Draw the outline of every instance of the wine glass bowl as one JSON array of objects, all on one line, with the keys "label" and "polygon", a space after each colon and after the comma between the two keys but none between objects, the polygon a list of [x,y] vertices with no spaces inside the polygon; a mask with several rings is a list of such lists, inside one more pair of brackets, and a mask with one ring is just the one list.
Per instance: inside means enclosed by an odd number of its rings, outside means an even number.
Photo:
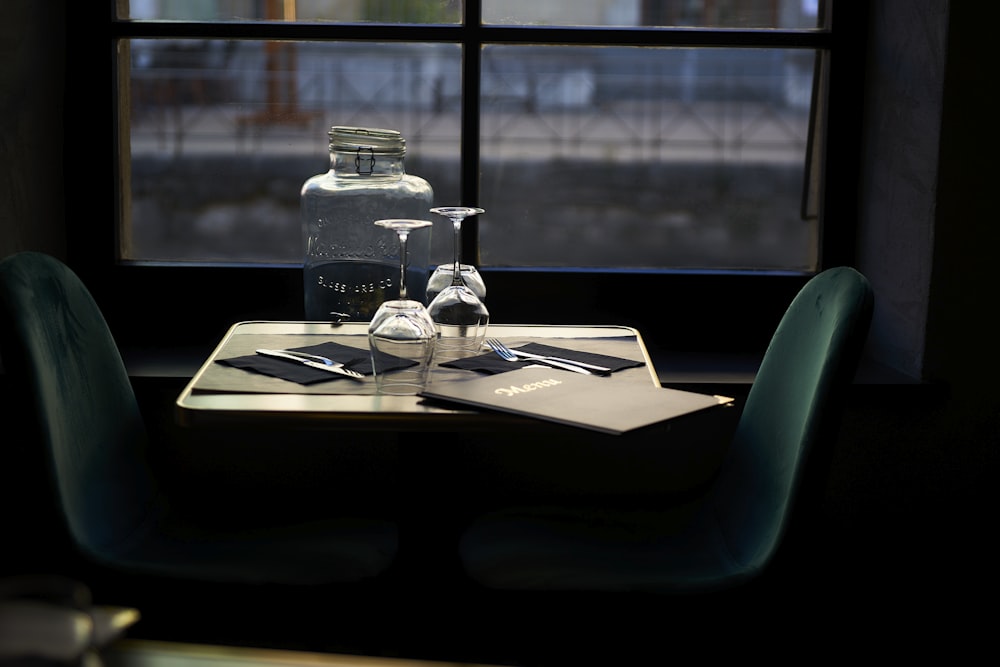
[{"label": "wine glass bowl", "polygon": [[384,219],[375,221],[376,225],[395,231],[400,247],[400,265],[399,298],[382,302],[373,316],[368,331],[370,352],[377,390],[379,394],[410,395],[417,394],[425,388],[438,334],[436,327],[426,308],[421,302],[408,298],[406,287],[406,245],[409,234],[415,230],[431,226],[432,221],[412,219]]},{"label": "wine glass bowl", "polygon": [[466,286],[462,284],[447,287],[439,293],[427,308],[438,333],[437,350],[437,358],[443,361],[479,354],[488,327],[489,313],[484,303]]},{"label": "wine glass bowl", "polygon": [[[426,297],[429,304],[444,288],[453,284],[454,263],[439,264],[429,278],[426,290]],[[485,301],[486,293],[486,288],[481,275],[475,266],[462,263],[460,267],[461,279],[463,283],[473,291],[480,300]]]},{"label": "wine glass bowl", "polygon": [[[436,326],[439,335],[436,356],[443,361],[479,354],[489,321],[489,312],[484,303],[485,287],[479,274],[473,266],[462,264],[460,260],[460,235],[462,222],[466,217],[483,213],[484,209],[472,207],[448,206],[432,208],[430,212],[448,217],[453,222],[454,236],[454,258],[452,264],[439,266],[428,282],[428,296],[430,300],[427,309]],[[464,281],[470,279],[471,286]]]}]

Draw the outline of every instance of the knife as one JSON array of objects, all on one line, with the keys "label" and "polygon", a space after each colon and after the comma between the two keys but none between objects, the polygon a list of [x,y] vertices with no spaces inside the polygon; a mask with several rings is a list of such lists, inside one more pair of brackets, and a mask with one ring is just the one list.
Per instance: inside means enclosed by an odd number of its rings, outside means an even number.
[{"label": "knife", "polygon": [[[580,366],[562,362],[547,358],[542,357],[537,359],[527,359],[524,360],[536,364],[542,364],[571,371],[582,374],[591,375],[592,372]],[[509,361],[516,361],[512,357]]]},{"label": "knife", "polygon": [[344,368],[343,364],[329,365],[290,354],[280,350],[264,349],[257,349],[255,353],[265,356],[295,362],[299,364],[342,375],[357,380],[363,380],[365,376],[357,372]]},{"label": "knife", "polygon": [[591,370],[600,374],[609,374],[613,371],[609,368],[586,363],[570,359],[546,355],[540,355],[521,351],[515,348],[509,348],[514,355],[524,358],[532,360],[561,362],[565,364],[569,364]]}]

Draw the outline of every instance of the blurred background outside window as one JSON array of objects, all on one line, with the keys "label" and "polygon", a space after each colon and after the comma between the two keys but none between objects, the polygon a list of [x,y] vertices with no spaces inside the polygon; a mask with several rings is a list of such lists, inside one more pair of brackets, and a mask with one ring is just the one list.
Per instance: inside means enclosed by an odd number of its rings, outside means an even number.
[{"label": "blurred background outside window", "polygon": [[[284,264],[302,263],[298,189],[307,178],[328,169],[327,130],[332,124],[399,129],[407,141],[406,170],[430,181],[438,205],[460,203],[462,96],[479,96],[479,202],[488,211],[478,223],[482,266],[587,267],[602,269],[766,269],[808,271],[816,267],[819,222],[802,203],[807,189],[815,50],[799,48],[668,47],[578,44],[486,43],[480,51],[480,90],[462,90],[462,50],[457,40],[430,42],[415,36],[413,41],[276,41],[219,38],[123,40],[122,119],[128,123],[122,161],[127,186],[119,246],[125,260]],[[820,12],[817,0],[562,0],[482,0],[482,23],[509,26],[596,26],[656,30],[663,27],[815,30]],[[287,21],[321,23],[461,26],[463,8],[458,1],[260,0],[119,0],[119,16],[136,20],[206,22]],[[442,219],[434,224],[434,263],[450,260],[450,228]]]}]

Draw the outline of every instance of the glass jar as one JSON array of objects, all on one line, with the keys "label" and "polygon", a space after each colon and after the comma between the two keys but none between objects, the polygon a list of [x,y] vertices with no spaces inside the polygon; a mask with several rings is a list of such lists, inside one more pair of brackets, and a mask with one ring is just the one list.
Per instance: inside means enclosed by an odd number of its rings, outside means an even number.
[{"label": "glass jar", "polygon": [[[406,173],[404,168],[405,140],[397,130],[334,126],[329,131],[330,170],[307,179],[301,190],[301,220],[305,247],[304,268],[305,319],[312,321],[369,321],[382,302],[399,296],[400,262],[398,244],[393,233],[373,224],[376,219],[409,218],[427,219],[433,203],[433,189],[425,179]],[[409,245],[406,278],[409,298],[426,303],[426,289],[430,268],[431,233],[428,229],[426,234],[413,235]]]}]

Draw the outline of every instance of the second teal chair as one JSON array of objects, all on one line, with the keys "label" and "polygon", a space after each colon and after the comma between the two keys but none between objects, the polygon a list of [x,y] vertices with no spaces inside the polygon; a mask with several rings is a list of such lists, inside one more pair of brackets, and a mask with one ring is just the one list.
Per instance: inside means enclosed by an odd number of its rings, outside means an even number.
[{"label": "second teal chair", "polygon": [[866,277],[849,267],[829,269],[811,278],[791,303],[773,335],[747,399],[725,461],[710,490],[692,513],[680,520],[675,512],[644,509],[525,507],[503,509],[477,518],[460,539],[460,557],[467,574],[476,582],[491,589],[533,591],[595,591],[684,593],[728,590],[755,579],[772,562],[784,536],[809,455],[823,441],[833,436],[841,418],[844,396],[856,372],[872,316],[873,294]]}]

